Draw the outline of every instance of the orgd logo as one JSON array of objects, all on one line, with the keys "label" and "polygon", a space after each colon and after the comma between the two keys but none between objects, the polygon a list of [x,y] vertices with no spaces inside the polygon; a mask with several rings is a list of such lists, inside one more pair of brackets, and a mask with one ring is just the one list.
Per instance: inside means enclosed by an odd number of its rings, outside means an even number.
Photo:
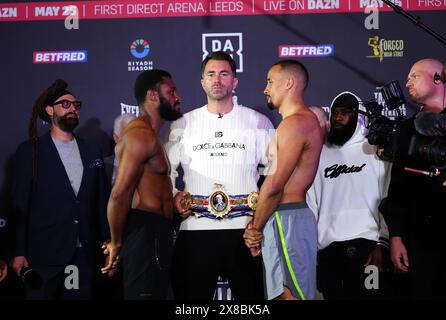
[{"label": "orgd logo", "polygon": [[243,72],[243,33],[206,33],[202,35],[202,42],[203,60],[211,52],[219,51],[223,51],[231,55],[231,56],[235,61],[238,67],[236,72]]},{"label": "orgd logo", "polygon": [[80,51],[37,51],[33,52],[33,63],[36,64],[61,63],[80,63],[88,61],[87,56],[87,50],[82,50]]},{"label": "orgd logo", "polygon": [[153,61],[143,59],[149,55],[150,51],[150,47],[149,42],[144,39],[140,38],[133,41],[130,46],[130,54],[138,60],[129,60],[127,66],[129,71],[135,71],[139,72],[153,69]]},{"label": "orgd logo", "polygon": [[311,45],[279,45],[279,58],[290,57],[326,57],[334,55],[334,44],[325,44],[323,45],[319,45],[315,46]]},{"label": "orgd logo", "polygon": [[136,58],[142,59],[148,55],[150,51],[150,47],[148,42],[146,40],[142,39],[137,39],[131,44],[130,49],[130,53]]},{"label": "orgd logo", "polygon": [[368,45],[370,46],[373,53],[366,58],[379,58],[380,63],[384,58],[395,57],[403,57],[404,49],[404,40],[390,40],[382,38],[380,39],[377,35],[368,39]]}]

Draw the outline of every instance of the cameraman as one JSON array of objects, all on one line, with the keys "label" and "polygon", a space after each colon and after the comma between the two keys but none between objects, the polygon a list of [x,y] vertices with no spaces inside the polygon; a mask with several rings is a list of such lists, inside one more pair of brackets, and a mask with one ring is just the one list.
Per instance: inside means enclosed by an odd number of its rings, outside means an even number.
[{"label": "cameraman", "polygon": [[[397,142],[394,162],[392,167],[391,180],[387,199],[381,203],[381,207],[388,225],[391,239],[391,258],[397,271],[408,272],[409,276],[411,296],[416,299],[437,299],[446,298],[446,277],[443,270],[444,242],[443,234],[446,223],[446,189],[442,186],[442,182],[425,176],[405,171],[405,167],[415,168],[421,170],[431,170],[431,164],[426,160],[408,153],[412,136],[422,136],[415,129],[415,116],[404,121],[398,128],[396,136]],[[409,73],[406,86],[409,91],[410,99],[422,108],[420,112],[427,111],[437,113],[442,112],[446,103],[444,79],[439,76],[443,71],[443,66],[440,61],[432,59],[424,59],[415,63]]]}]

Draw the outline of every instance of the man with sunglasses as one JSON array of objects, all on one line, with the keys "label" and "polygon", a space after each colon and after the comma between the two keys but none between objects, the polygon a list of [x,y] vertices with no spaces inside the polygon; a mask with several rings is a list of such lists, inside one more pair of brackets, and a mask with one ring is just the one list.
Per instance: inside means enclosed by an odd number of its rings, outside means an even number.
[{"label": "man with sunglasses", "polygon": [[[14,176],[12,190],[12,215],[15,225],[15,236],[14,257],[11,264],[15,272],[24,279],[32,277],[24,276],[25,272],[32,275],[33,281],[24,281],[27,285],[26,295],[28,299],[90,299],[94,297],[94,290],[102,258],[100,248],[102,243],[110,237],[106,217],[106,208],[109,192],[100,148],[74,135],[73,130],[78,126],[81,103],[67,88],[67,82],[57,79],[35,102],[29,128],[29,140],[19,146],[14,159]],[[37,133],[37,117],[50,124],[50,131],[39,137]],[[29,268],[35,270],[31,274]]]}]

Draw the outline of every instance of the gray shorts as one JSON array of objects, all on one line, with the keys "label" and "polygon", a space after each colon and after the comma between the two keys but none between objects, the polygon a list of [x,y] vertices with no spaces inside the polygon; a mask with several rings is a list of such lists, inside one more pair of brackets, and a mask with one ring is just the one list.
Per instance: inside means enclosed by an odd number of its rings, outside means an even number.
[{"label": "gray shorts", "polygon": [[315,299],[316,293],[316,267],[317,245],[317,226],[314,215],[305,202],[293,203],[280,204],[267,222],[263,230],[264,238],[262,242],[262,252],[264,268],[264,281],[268,300],[274,299],[283,293],[283,285],[287,286],[296,298],[304,300],[310,300]]}]

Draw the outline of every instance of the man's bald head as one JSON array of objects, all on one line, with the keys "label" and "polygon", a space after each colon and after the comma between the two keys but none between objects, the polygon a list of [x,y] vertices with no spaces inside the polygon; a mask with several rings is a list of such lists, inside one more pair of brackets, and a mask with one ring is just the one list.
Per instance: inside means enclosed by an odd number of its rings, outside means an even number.
[{"label": "man's bald head", "polygon": [[440,73],[443,67],[443,63],[440,61],[436,59],[428,58],[424,59],[422,59],[418,61],[413,65],[416,66],[422,66],[427,69],[431,70],[435,70]]},{"label": "man's bald head", "polygon": [[423,59],[416,62],[412,67],[408,75],[406,86],[409,92],[409,95],[412,101],[422,106],[428,111],[433,111],[438,112],[442,110],[444,105],[444,95],[445,89],[444,84],[440,81],[435,80],[436,74],[441,75],[443,71],[443,64],[438,59]]}]

